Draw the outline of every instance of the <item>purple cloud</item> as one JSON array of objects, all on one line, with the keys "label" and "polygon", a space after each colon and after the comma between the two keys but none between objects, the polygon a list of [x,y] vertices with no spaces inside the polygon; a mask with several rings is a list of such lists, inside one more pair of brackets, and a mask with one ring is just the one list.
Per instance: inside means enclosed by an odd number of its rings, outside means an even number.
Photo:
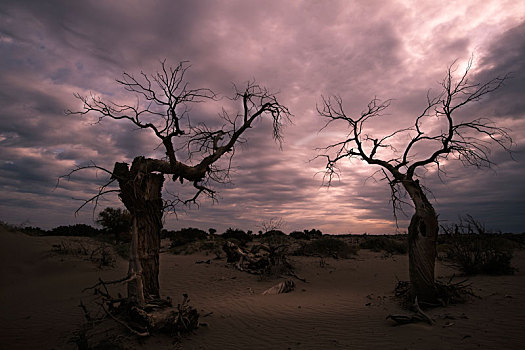
[{"label": "purple cloud", "polygon": [[[223,229],[233,226],[256,230],[261,221],[282,216],[288,230],[316,227],[330,233],[392,232],[396,229],[391,210],[387,184],[367,179],[376,169],[355,162],[342,164],[340,181],[329,189],[322,186],[323,161],[314,160],[316,149],[344,136],[344,130],[333,129],[318,133],[324,122],[315,109],[322,95],[341,95],[348,113],[359,113],[373,97],[395,99],[383,121],[370,126],[373,133],[386,133],[390,129],[410,125],[425,103],[427,89],[436,89],[449,63],[458,58],[460,66],[474,53],[473,78],[483,80],[512,71],[513,77],[503,88],[466,112],[489,117],[512,130],[511,134],[518,142],[525,133],[524,77],[525,25],[520,23],[525,5],[518,2],[467,1],[451,6],[433,1],[409,2],[404,1],[260,2],[157,1],[150,4],[138,1],[32,1],[3,1],[0,7],[0,187],[0,219],[15,223],[30,220],[32,224],[47,227],[79,221],[92,223],[91,210],[84,210],[76,219],[73,214],[79,202],[70,198],[90,198],[104,179],[103,174],[81,173],[55,188],[56,179],[73,167],[93,160],[110,169],[115,161],[131,161],[135,155],[155,155],[156,141],[146,132],[135,130],[125,123],[106,121],[93,125],[94,118],[65,116],[63,110],[81,108],[73,93],[93,93],[117,102],[131,98],[114,83],[124,73],[154,72],[163,58],[173,65],[184,59],[192,63],[187,75],[193,87],[208,87],[226,97],[232,93],[232,85],[255,79],[273,91],[280,91],[279,98],[295,114],[294,123],[286,128],[282,152],[271,139],[270,124],[263,122],[247,134],[248,143],[239,148],[233,163],[232,184],[220,186],[220,203],[201,201],[199,210],[190,209],[166,220],[167,227],[195,226]],[[435,205],[441,220],[455,220],[457,213],[469,213],[486,221],[487,226],[509,231],[523,231],[521,214],[525,208],[524,198],[522,145],[518,144],[514,162],[496,148],[492,157],[499,165],[494,172],[465,168],[451,161],[446,167],[449,175],[444,184],[431,172],[424,181],[436,197]],[[213,123],[223,104],[228,106],[227,99],[192,110],[192,118]],[[191,187],[170,185],[169,190],[190,195]],[[109,197],[100,206],[118,206],[116,197]],[[406,227],[407,218],[401,218],[400,227]]]}]

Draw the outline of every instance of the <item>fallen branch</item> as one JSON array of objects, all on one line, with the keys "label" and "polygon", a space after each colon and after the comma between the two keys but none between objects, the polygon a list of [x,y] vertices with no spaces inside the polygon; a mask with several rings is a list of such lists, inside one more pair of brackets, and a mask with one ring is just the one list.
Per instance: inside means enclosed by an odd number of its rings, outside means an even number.
[{"label": "fallen branch", "polygon": [[141,332],[134,329],[125,322],[119,319],[112,314],[105,308],[103,304],[101,304],[101,306],[104,312],[111,318],[118,323],[123,326],[132,333],[140,337],[146,337],[150,335],[151,334],[147,331],[145,332]]},{"label": "fallen branch", "polygon": [[112,281],[103,281],[100,277],[98,282],[94,285],[90,287],[85,288],[81,291],[84,292],[92,289],[96,289],[99,286],[103,286],[106,291],[109,295],[107,288],[108,285],[117,284],[124,284],[131,281],[135,280],[137,277],[136,273],[132,275],[128,275],[125,277],[121,279]]},{"label": "fallen branch", "polygon": [[233,264],[238,270],[249,273],[259,275],[285,275],[294,277],[304,282],[305,280],[299,277],[294,273],[292,265],[288,262],[286,254],[286,245],[273,246],[264,244],[253,246],[250,251],[245,250],[232,242],[228,241],[222,246],[227,255],[227,261]]}]

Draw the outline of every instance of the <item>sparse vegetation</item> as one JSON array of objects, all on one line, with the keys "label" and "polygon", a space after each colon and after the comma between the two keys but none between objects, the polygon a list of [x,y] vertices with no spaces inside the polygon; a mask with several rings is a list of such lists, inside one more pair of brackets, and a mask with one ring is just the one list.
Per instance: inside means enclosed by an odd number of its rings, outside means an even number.
[{"label": "sparse vegetation", "polygon": [[100,268],[109,267],[114,267],[116,262],[116,258],[112,248],[108,245],[104,243],[101,243],[94,245],[90,242],[83,242],[79,240],[63,240],[58,244],[54,244],[52,247],[53,252],[60,254],[75,256],[85,259],[95,264]]},{"label": "sparse vegetation", "polygon": [[497,275],[504,275],[513,274],[516,270],[511,266],[511,262],[513,255],[513,251],[512,247],[506,239],[495,234],[456,234],[450,237],[450,245],[445,257],[451,264],[459,269],[466,275],[484,274]]},{"label": "sparse vegetation", "polygon": [[296,239],[302,239],[307,240],[319,238],[323,235],[321,231],[316,229],[313,229],[309,230],[305,229],[304,231],[295,231],[291,232],[289,236]]},{"label": "sparse vegetation", "polygon": [[295,255],[316,256],[325,257],[344,258],[348,258],[352,255],[357,254],[358,248],[350,245],[343,240],[334,237],[330,237],[324,236],[324,237],[313,240],[306,243],[299,249],[295,253]]},{"label": "sparse vegetation", "polygon": [[388,237],[382,236],[366,236],[364,240],[360,244],[360,249],[369,249],[376,252],[384,251],[390,254],[400,254],[405,255],[408,251],[408,245],[406,240],[400,241]]},{"label": "sparse vegetation", "polygon": [[451,264],[459,269],[466,275],[484,274],[497,275],[507,275],[515,273],[515,268],[511,266],[511,262],[513,255],[513,249],[518,246],[515,242],[507,240],[500,234],[493,233],[486,229],[485,225],[471,216],[467,215],[464,217],[460,217],[459,222],[454,224],[441,226],[445,234],[443,238],[446,239],[448,248],[445,257]]},{"label": "sparse vegetation", "polygon": [[179,247],[196,241],[205,239],[208,235],[208,233],[202,230],[195,228],[189,227],[191,228],[184,228],[180,230],[176,231],[168,231],[166,234],[167,238],[171,238],[171,247]]},{"label": "sparse vegetation", "polygon": [[222,238],[226,240],[234,240],[239,243],[239,244],[244,246],[245,245],[253,240],[253,236],[244,231],[240,229],[237,229],[229,228],[222,234]]}]

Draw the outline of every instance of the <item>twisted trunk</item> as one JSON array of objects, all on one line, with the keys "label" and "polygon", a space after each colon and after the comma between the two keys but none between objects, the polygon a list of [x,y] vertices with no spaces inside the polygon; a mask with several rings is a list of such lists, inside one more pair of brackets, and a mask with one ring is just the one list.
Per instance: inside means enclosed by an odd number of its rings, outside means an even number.
[{"label": "twisted trunk", "polygon": [[408,231],[409,257],[409,272],[412,297],[418,297],[418,301],[423,301],[434,302],[436,298],[435,277],[436,244],[439,227],[437,216],[433,207],[427,198],[420,185],[418,180],[405,179],[402,183],[409,194],[415,206],[415,212],[411,219]]},{"label": "twisted trunk", "polygon": [[160,234],[162,227],[163,205],[161,194],[164,179],[163,175],[154,173],[147,167],[148,163],[144,157],[136,157],[130,169],[126,163],[116,163],[113,175],[119,182],[120,190],[120,198],[131,215],[133,223],[132,232],[132,237],[129,266],[129,275],[133,277],[128,284],[128,297],[142,305],[144,300],[160,298],[160,289],[158,277],[159,273]]}]

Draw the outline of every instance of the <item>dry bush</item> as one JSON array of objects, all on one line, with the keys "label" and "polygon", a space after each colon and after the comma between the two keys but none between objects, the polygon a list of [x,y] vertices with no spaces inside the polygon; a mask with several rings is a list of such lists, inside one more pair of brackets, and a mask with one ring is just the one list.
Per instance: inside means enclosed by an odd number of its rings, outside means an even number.
[{"label": "dry bush", "polygon": [[57,244],[52,244],[52,251],[59,254],[68,255],[82,258],[96,264],[99,268],[108,267],[114,267],[116,262],[116,258],[112,248],[108,245],[104,243],[101,243],[94,245],[90,243],[85,243],[81,241],[68,241],[64,240]]},{"label": "dry bush", "polygon": [[390,254],[399,254],[403,255],[408,253],[408,245],[406,240],[400,241],[390,238],[383,236],[367,236],[360,244],[360,249],[369,249],[375,252],[385,251]]},{"label": "dry bush", "polygon": [[205,239],[207,237],[208,233],[202,230],[195,228],[184,228],[180,230],[176,231],[168,231],[166,235],[171,241],[171,247],[177,247],[186,245],[186,244]]},{"label": "dry bush", "polygon": [[458,234],[450,237],[450,244],[445,258],[452,265],[467,275],[483,274],[496,275],[508,275],[515,273],[515,268],[511,266],[511,262],[513,255],[513,251],[508,241],[501,237],[492,234]]},{"label": "dry bush", "polygon": [[506,275],[513,274],[516,269],[511,264],[514,249],[517,245],[515,242],[505,239],[502,235],[489,232],[482,223],[475,219],[471,216],[459,217],[459,222],[455,224],[441,226],[445,234],[442,239],[447,243],[448,248],[446,252],[445,259],[452,265],[467,275],[483,274],[498,275]]},{"label": "dry bush", "polygon": [[348,258],[352,255],[357,254],[358,248],[350,245],[344,241],[340,239],[334,237],[330,237],[324,236],[324,237],[313,240],[306,243],[300,248],[294,252],[295,255],[314,256],[326,257],[343,258]]}]

